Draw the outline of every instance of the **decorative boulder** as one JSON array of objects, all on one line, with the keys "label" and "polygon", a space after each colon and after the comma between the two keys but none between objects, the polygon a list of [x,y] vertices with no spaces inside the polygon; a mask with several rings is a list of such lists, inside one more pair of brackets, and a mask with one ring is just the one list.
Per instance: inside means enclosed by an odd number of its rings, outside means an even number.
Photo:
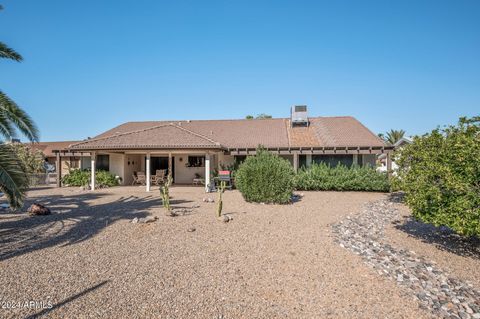
[{"label": "decorative boulder", "polygon": [[34,203],[29,207],[28,212],[31,215],[50,215],[51,213],[50,209],[40,204],[36,203]]}]

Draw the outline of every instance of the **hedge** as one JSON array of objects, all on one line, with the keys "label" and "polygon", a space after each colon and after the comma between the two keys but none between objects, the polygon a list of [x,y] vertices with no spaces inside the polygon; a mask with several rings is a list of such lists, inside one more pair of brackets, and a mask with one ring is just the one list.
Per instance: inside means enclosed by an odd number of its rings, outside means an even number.
[{"label": "hedge", "polygon": [[377,172],[373,167],[365,167],[355,166],[349,167],[342,165],[332,167],[324,163],[315,163],[309,168],[302,168],[298,173],[295,179],[295,186],[297,190],[317,190],[340,191],[372,191],[387,192],[391,189],[388,177],[386,173]]},{"label": "hedge", "polygon": [[[87,170],[74,169],[69,172],[69,174],[65,175],[62,179],[62,183],[68,186],[87,186],[89,183],[91,172]],[[95,182],[96,186],[100,188],[106,187],[119,186],[119,181],[116,176],[109,172],[100,170],[95,172]]]}]

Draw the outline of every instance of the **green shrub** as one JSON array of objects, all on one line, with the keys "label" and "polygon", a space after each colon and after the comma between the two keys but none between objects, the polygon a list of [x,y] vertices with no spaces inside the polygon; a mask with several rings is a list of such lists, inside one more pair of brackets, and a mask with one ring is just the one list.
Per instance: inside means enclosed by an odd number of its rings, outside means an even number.
[{"label": "green shrub", "polygon": [[249,202],[280,203],[281,204],[288,203],[291,199],[294,187],[294,172],[293,168],[288,161],[268,152],[260,147],[257,151],[256,156],[249,156],[239,167],[236,171],[235,178],[235,183],[237,188],[242,194],[245,200]]},{"label": "green shrub", "polygon": [[120,181],[121,180],[117,179],[115,175],[107,171],[100,170],[95,172],[96,179],[95,177],[96,187],[102,188],[107,187],[109,187],[118,186]]},{"label": "green shrub", "polygon": [[[89,185],[90,178],[91,172],[87,170],[74,169],[69,172],[69,174],[65,175],[62,179],[62,183],[67,186],[85,186]],[[101,188],[106,187],[119,186],[119,181],[114,175],[109,172],[100,170],[95,172],[95,186]]]},{"label": "green shrub", "polygon": [[461,118],[458,125],[434,130],[430,133],[423,136],[414,138],[413,143],[403,148],[396,157],[396,162],[399,167],[396,183],[405,193],[405,201],[412,210],[414,217],[437,226],[444,225],[463,235],[480,237],[480,117],[470,119]]},{"label": "green shrub", "polygon": [[345,191],[378,191],[385,192],[389,191],[390,185],[387,174],[378,172],[374,168],[355,166],[349,167],[342,165],[331,167],[325,163],[315,164],[308,168],[302,168],[298,173],[295,179],[295,185],[297,190],[322,190]]},{"label": "green shrub", "polygon": [[84,186],[88,185],[90,176],[90,172],[85,170],[74,169],[76,170],[70,170],[69,174],[65,175],[62,179],[62,183],[67,186]]}]

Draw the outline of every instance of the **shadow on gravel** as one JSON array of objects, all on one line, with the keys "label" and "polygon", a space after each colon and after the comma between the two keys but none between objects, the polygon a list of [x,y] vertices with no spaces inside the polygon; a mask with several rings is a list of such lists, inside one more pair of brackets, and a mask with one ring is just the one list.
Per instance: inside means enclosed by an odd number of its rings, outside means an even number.
[{"label": "shadow on gravel", "polygon": [[38,202],[50,208],[53,214],[45,216],[30,216],[22,214],[15,218],[11,218],[12,215],[6,216],[0,216],[0,261],[16,256],[58,245],[72,245],[88,239],[94,236],[109,225],[123,219],[130,220],[136,217],[140,218],[148,216],[150,208],[161,208],[161,202],[158,197],[150,196],[141,198],[133,196],[114,198],[110,202],[98,204],[90,203],[100,197],[113,195],[99,192],[97,193],[89,193],[66,195],[53,195],[46,197],[31,197],[26,201],[25,209],[34,202]]},{"label": "shadow on gravel", "polygon": [[25,318],[27,319],[31,319],[38,318],[38,317],[46,315],[52,311],[63,306],[68,303],[89,293],[99,288],[109,282],[109,280],[106,280],[102,282],[89,288],[81,292],[62,301],[56,304],[54,304],[52,308],[48,308],[29,316]]},{"label": "shadow on gravel", "polygon": [[[480,258],[480,238],[468,238],[460,236],[447,227],[443,226],[437,227],[431,224],[427,224],[417,220],[410,216],[402,218],[404,219],[394,224],[394,227],[399,230],[404,232],[411,236],[421,240],[426,243],[436,246],[438,249],[450,252],[460,256],[476,258]],[[397,203],[403,203],[404,193],[393,193],[389,197],[389,201]]]}]

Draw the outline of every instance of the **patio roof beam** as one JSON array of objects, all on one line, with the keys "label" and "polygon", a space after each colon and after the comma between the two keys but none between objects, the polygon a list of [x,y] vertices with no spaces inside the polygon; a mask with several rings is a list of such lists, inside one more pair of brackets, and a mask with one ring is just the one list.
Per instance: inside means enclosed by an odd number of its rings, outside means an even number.
[{"label": "patio roof beam", "polygon": [[[394,150],[380,147],[329,147],[318,147],[320,148],[300,149],[272,149],[268,149],[270,152],[281,155],[300,154],[304,155],[309,154],[322,155],[349,154],[380,154]],[[256,155],[256,149],[246,149],[242,150],[231,151],[229,155]]]}]

